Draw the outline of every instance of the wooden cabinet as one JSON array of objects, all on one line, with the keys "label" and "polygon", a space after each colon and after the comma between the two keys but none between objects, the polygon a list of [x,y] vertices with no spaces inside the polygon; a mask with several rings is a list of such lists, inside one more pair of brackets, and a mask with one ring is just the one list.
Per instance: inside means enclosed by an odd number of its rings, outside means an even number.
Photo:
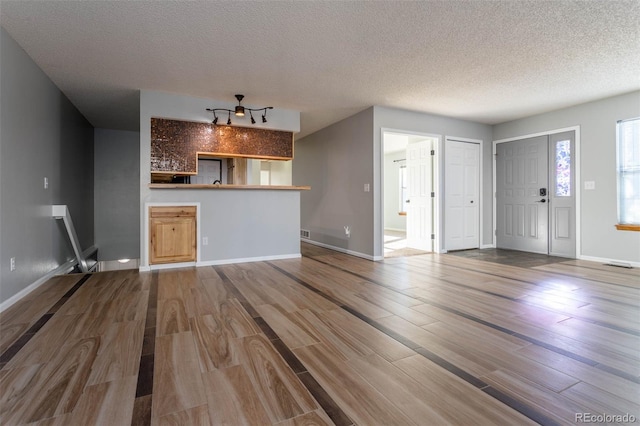
[{"label": "wooden cabinet", "polygon": [[149,211],[150,241],[149,250],[149,264],[157,264],[195,261],[197,252],[196,235],[196,206],[150,206]]}]

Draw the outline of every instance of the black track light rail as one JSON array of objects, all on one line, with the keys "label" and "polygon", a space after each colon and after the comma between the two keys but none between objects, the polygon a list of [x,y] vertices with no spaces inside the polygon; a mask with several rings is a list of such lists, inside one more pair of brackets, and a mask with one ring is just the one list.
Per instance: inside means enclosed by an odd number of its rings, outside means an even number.
[{"label": "black track light rail", "polygon": [[262,118],[262,122],[265,123],[267,122],[266,114],[268,109],[273,109],[273,107],[271,106],[260,108],[247,108],[241,105],[242,100],[245,96],[237,93],[235,96],[238,101],[238,105],[234,109],[220,108],[206,108],[206,111],[212,112],[214,117],[212,123],[217,126],[218,118],[215,112],[228,112],[228,116],[227,125],[231,125],[231,113],[234,113],[234,115],[241,117],[245,115],[245,111],[249,111],[251,119],[251,123],[255,124],[256,122],[251,112],[264,111]]}]

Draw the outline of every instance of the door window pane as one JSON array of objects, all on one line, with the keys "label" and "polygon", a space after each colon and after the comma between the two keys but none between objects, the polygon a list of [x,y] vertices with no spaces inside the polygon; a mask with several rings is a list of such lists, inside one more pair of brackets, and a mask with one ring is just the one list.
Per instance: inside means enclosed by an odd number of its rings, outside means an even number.
[{"label": "door window pane", "polygon": [[566,197],[571,196],[571,145],[570,140],[556,141],[555,154],[556,177],[555,180],[555,195],[558,197]]}]

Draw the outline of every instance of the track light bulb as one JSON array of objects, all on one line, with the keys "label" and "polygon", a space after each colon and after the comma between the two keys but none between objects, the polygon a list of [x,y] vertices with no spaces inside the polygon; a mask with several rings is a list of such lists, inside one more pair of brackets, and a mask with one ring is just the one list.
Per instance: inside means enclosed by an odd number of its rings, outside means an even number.
[{"label": "track light bulb", "polygon": [[265,123],[267,122],[266,115],[266,111],[264,115],[262,115],[262,122]]},{"label": "track light bulb", "polygon": [[253,116],[252,117],[252,112],[250,111],[251,124],[255,124],[256,122]]},{"label": "track light bulb", "polygon": [[217,125],[218,119],[218,117],[214,115],[214,119],[212,123],[215,125]]},{"label": "track light bulb", "polygon": [[227,125],[231,125],[232,124],[230,118],[230,111],[229,113],[227,123]]}]

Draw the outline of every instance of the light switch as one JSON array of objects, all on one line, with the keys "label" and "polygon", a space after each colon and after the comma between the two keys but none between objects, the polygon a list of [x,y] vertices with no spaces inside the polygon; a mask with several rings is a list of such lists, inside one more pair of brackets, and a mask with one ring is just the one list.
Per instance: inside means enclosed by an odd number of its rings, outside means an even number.
[{"label": "light switch", "polygon": [[48,179],[47,177],[44,177],[44,189],[48,189],[49,184]]},{"label": "light switch", "polygon": [[596,184],[595,186],[595,181],[585,181],[584,184],[584,189],[587,190],[595,190]]}]

